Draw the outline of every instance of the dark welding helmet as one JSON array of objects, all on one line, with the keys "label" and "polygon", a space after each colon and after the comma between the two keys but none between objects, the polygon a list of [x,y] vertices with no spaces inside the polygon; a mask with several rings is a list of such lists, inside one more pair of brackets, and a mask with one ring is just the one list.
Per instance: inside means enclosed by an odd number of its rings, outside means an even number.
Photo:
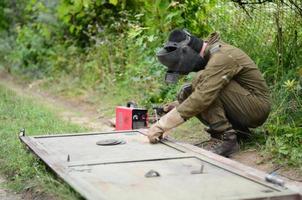
[{"label": "dark welding helmet", "polygon": [[163,48],[158,51],[156,55],[160,63],[161,63],[167,67],[167,73],[166,71],[165,81],[168,83],[174,83],[178,81],[179,75],[186,75],[192,72],[196,72],[202,69],[207,63],[204,58],[200,56],[198,52],[189,46],[189,45],[192,40],[192,36],[186,31],[184,31],[185,35],[185,39],[179,42],[169,41],[165,44]]}]

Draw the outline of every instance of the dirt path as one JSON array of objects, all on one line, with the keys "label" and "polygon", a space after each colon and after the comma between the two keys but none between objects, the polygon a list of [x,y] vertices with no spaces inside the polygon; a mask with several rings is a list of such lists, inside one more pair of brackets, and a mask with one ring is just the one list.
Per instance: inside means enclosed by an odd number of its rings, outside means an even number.
[{"label": "dirt path", "polygon": [[[61,97],[53,95],[47,92],[40,90],[37,82],[26,85],[22,84],[18,84],[18,81],[13,78],[5,73],[0,73],[0,84],[5,86],[15,91],[18,95],[31,97],[45,105],[52,108],[57,110],[60,117],[61,117],[65,120],[78,124],[82,125],[89,128],[93,131],[108,131],[113,129],[110,125],[110,119],[106,119],[102,114],[98,112],[97,106],[78,100],[67,100]],[[257,169],[267,172],[271,172],[277,169],[277,174],[284,176],[286,180],[294,180],[298,181],[302,183],[302,175],[301,171],[283,167],[277,166],[270,161],[270,159],[261,156],[256,149],[248,149],[248,150],[240,152],[232,157],[232,159]]]},{"label": "dirt path", "polygon": [[1,177],[0,178],[0,199],[3,200],[18,200],[22,199],[21,196],[22,195],[16,194],[11,192],[6,189],[4,189],[3,184],[5,183],[5,179]]},{"label": "dirt path", "polygon": [[98,110],[97,106],[82,101],[69,99],[65,99],[62,97],[51,94],[45,91],[42,91],[39,87],[39,81],[34,82],[29,84],[19,83],[19,81],[15,79],[11,76],[4,72],[0,72],[0,84],[12,90],[17,93],[17,95],[31,98],[40,103],[55,110],[61,118],[67,121],[81,125],[88,128],[92,131],[106,131],[113,130],[110,124],[110,119],[106,118],[100,113],[96,110]]}]

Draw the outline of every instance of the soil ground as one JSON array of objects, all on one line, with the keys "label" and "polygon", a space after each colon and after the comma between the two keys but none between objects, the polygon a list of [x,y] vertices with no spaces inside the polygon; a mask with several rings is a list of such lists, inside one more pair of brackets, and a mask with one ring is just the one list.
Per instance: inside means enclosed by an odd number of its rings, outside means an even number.
[{"label": "soil ground", "polygon": [[18,200],[22,199],[20,194],[16,194],[10,191],[9,191],[6,189],[5,188],[3,184],[5,184],[5,179],[1,177],[0,178],[0,199],[3,200]]},{"label": "soil ground", "polygon": [[[86,127],[93,131],[108,131],[113,130],[111,123],[111,119],[105,117],[98,111],[97,106],[86,102],[81,99],[67,99],[63,97],[57,96],[46,91],[41,90],[39,86],[39,81],[34,82],[27,84],[21,83],[4,72],[0,72],[0,84],[15,91],[19,95],[34,98],[38,102],[43,104],[56,110],[59,116],[63,119]],[[282,175],[285,179],[299,181],[302,185],[302,172],[296,169],[276,165],[270,161],[270,159],[261,155],[256,149],[247,149],[236,154],[230,159],[232,159],[254,168],[267,172],[271,172],[277,170],[277,175]],[[8,200],[21,198],[17,195],[13,198],[9,195],[15,195],[5,190],[1,189],[1,185],[4,181],[0,177],[0,199]]]}]

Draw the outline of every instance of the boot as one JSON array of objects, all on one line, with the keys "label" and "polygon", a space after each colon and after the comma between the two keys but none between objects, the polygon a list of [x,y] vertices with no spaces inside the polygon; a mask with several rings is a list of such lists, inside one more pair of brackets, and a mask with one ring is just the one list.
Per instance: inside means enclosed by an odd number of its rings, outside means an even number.
[{"label": "boot", "polygon": [[223,156],[228,157],[232,154],[239,151],[239,145],[237,141],[236,131],[232,129],[230,130],[229,130],[219,134],[215,133],[216,134],[212,133],[211,136],[211,140],[201,144],[201,147],[212,152]]},{"label": "boot", "polygon": [[233,125],[233,127],[236,131],[238,141],[247,141],[251,139],[252,133],[249,129],[248,127],[239,126]]},{"label": "boot", "polygon": [[[252,132],[248,129],[250,128],[244,127],[245,128],[241,127],[235,127],[233,126],[237,136],[237,140],[240,141],[246,141],[251,139]],[[209,127],[205,127],[204,130],[205,131],[211,135],[216,134],[214,135],[219,134],[220,134],[220,133],[214,130]]]}]

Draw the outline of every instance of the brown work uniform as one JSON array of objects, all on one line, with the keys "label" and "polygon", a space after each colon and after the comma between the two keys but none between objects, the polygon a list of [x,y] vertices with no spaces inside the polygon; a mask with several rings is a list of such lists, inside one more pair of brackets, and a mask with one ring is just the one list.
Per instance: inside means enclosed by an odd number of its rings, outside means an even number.
[{"label": "brown work uniform", "polygon": [[[192,93],[180,100],[180,105],[176,108],[180,114],[184,119],[188,119],[194,116],[198,117],[212,129],[216,131],[221,132],[231,128],[246,128],[250,127],[254,128],[263,124],[269,115],[271,104],[269,91],[265,81],[260,71],[250,57],[241,50],[235,47],[220,41],[218,33],[212,33],[208,41],[208,45],[204,54],[209,55],[209,60],[204,70],[198,72],[192,83]],[[215,46],[216,50],[212,51]]]}]

